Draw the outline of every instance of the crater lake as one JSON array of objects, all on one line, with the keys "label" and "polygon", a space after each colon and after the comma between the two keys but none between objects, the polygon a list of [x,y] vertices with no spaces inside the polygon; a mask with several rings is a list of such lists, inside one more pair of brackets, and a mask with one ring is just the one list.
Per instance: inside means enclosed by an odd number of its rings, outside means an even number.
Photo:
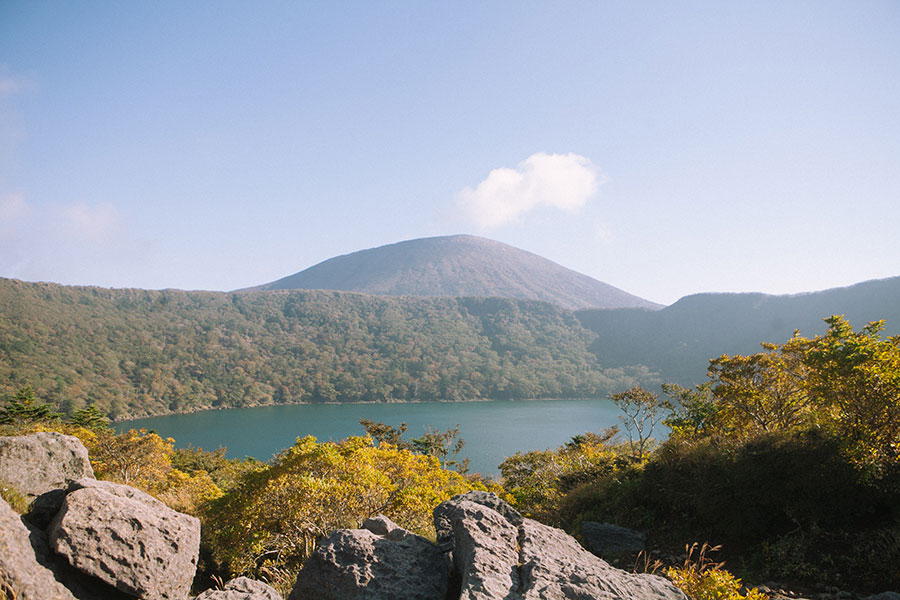
[{"label": "crater lake", "polygon": [[[444,430],[458,425],[460,437],[465,441],[460,458],[470,458],[470,471],[495,476],[503,459],[517,452],[559,447],[576,435],[617,425],[620,412],[608,399],[568,399],[564,400],[530,400],[362,404],[358,403],[280,405],[171,415],[114,423],[116,431],[145,428],[175,439],[177,448],[191,446],[212,450],[225,445],[229,458],[253,457],[264,461],[294,443],[296,438],[311,435],[322,441],[337,441],[352,435],[364,435],[365,431],[358,421],[365,419],[397,426],[404,421],[408,427],[403,439],[419,438],[428,428]],[[665,437],[669,432],[660,426],[659,437]]]}]

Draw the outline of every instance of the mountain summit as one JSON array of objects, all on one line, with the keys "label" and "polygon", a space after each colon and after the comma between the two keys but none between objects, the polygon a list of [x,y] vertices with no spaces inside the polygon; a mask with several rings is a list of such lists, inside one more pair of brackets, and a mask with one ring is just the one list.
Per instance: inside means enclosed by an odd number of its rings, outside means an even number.
[{"label": "mountain summit", "polygon": [[532,253],[489,239],[468,235],[455,235],[410,240],[335,257],[279,280],[250,289],[254,290],[317,289],[349,291],[380,295],[503,297],[546,301],[568,309],[601,308],[661,308],[659,305],[572,270]]}]

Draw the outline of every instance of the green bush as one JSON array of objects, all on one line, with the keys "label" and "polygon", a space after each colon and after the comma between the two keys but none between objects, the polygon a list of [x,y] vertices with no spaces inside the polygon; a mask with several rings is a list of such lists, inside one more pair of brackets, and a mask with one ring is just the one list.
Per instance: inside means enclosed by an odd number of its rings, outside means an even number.
[{"label": "green bush", "polygon": [[[655,541],[674,548],[691,539],[707,539],[724,546],[730,559],[740,558],[746,568],[768,577],[783,576],[798,581],[866,581],[855,573],[868,572],[874,581],[900,583],[889,566],[900,563],[896,532],[900,507],[900,489],[892,479],[872,479],[843,453],[840,441],[817,431],[771,434],[736,445],[722,446],[708,439],[694,442],[671,440],[662,446],[642,469],[628,469],[581,486],[561,500],[560,512],[567,527],[574,530],[583,519],[609,521],[647,531]],[[883,565],[878,569],[870,569],[871,564]]]}]

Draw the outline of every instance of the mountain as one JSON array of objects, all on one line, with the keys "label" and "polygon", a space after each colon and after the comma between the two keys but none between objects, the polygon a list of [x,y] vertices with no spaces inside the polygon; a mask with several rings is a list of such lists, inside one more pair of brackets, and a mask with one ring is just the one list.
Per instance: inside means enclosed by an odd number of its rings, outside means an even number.
[{"label": "mountain", "polygon": [[572,312],[544,302],[500,298],[388,297],[344,292],[299,290],[236,293],[79,287],[0,279],[0,399],[29,383],[40,398],[67,413],[91,403],[117,419],[200,410],[302,402],[444,400],[598,397],[650,380],[641,368],[605,370],[588,348],[596,336],[582,327]]},{"label": "mountain", "polygon": [[626,309],[577,311],[576,315],[583,325],[599,335],[590,348],[606,368],[640,363],[660,373],[663,379],[686,384],[698,383],[704,380],[709,359],[725,354],[749,354],[761,351],[760,342],[784,343],[797,329],[805,338],[824,333],[826,329],[823,319],[835,314],[845,315],[856,330],[873,320],[884,320],[886,335],[900,334],[900,276],[860,283],[851,286],[793,295],[769,295],[757,293],[705,294],[690,295],[659,311]]},{"label": "mountain", "polygon": [[661,306],[577,272],[534,254],[496,241],[469,235],[456,235],[409,240],[332,258],[293,275],[256,287],[250,290],[313,289],[348,291],[378,295],[401,296],[500,297],[546,301],[571,310],[590,308],[642,308],[655,309]]},{"label": "mountain", "polygon": [[825,332],[824,317],[843,313],[857,329],[870,320],[885,319],[887,334],[900,334],[900,276],[814,293],[785,296],[757,294],[696,294],[660,310],[637,308],[571,311],[546,302],[505,298],[386,296],[322,290],[284,290],[232,293],[78,287],[0,279],[0,398],[30,383],[41,399],[68,413],[91,402],[117,419],[197,410],[300,402],[446,400],[532,398],[602,397],[638,384],[654,390],[662,380],[690,385],[704,381],[708,360],[719,355],[756,353],[762,341],[785,342],[796,328],[806,337]]}]

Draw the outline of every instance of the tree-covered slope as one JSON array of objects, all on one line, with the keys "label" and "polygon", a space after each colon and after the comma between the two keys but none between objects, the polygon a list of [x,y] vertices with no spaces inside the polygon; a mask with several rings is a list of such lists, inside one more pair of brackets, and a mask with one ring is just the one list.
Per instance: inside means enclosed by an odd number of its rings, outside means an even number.
[{"label": "tree-covered slope", "polygon": [[585,310],[576,313],[579,320],[598,335],[592,345],[592,350],[603,365],[644,364],[660,372],[663,378],[687,385],[702,382],[705,378],[709,359],[725,354],[751,354],[757,352],[761,341],[781,341],[790,337],[796,328],[806,336],[824,333],[826,327],[822,319],[835,314],[845,315],[854,326],[860,327],[873,320],[885,320],[887,334],[900,334],[900,277],[863,282],[852,286],[794,295],[770,295],[755,293],[729,294],[699,294],[688,296],[659,311],[633,310]]},{"label": "tree-covered slope", "polygon": [[288,277],[254,288],[258,290],[291,289],[318,289],[352,291],[372,294],[400,296],[500,297],[546,301],[568,309],[637,307],[656,308],[660,306],[529,252],[495,241],[471,235],[455,235],[411,240],[356,252],[330,259]]},{"label": "tree-covered slope", "polygon": [[30,383],[41,397],[68,413],[92,401],[117,419],[186,411],[277,403],[336,401],[454,400],[489,398],[571,397],[602,395],[633,384],[640,369],[603,369],[588,348],[597,336],[583,328],[571,312],[543,302],[504,299],[383,297],[338,292],[298,291],[221,293],[75,287],[0,279],[0,393],[8,393]]}]

